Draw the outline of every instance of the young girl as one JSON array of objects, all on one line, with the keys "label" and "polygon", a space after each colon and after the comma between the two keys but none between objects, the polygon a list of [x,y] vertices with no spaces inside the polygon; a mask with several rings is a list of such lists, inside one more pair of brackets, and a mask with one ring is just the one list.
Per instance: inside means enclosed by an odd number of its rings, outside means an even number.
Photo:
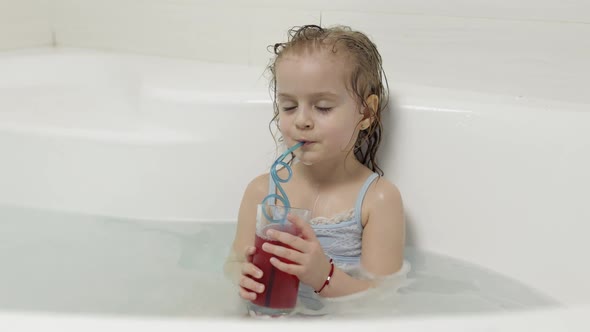
[{"label": "young girl", "polygon": [[[402,267],[405,232],[402,202],[398,189],[385,178],[375,159],[382,133],[381,113],[386,107],[388,91],[383,83],[384,75],[381,64],[381,57],[375,46],[365,34],[340,26],[326,28],[311,25],[291,29],[289,41],[274,45],[275,58],[268,68],[272,74],[271,87],[274,97],[274,118],[281,135],[280,139],[288,148],[302,141],[304,145],[295,151],[291,179],[282,186],[292,206],[312,211],[312,220],[308,223],[290,215],[289,219],[300,229],[301,238],[282,232],[274,232],[273,239],[289,245],[293,250],[267,243],[263,247],[264,251],[293,262],[289,265],[274,257],[270,262],[278,269],[298,277],[301,283],[300,296],[333,298],[360,292],[374,286],[379,278],[395,273]],[[246,188],[239,211],[237,230],[233,244],[234,253],[226,263],[225,270],[240,287],[239,294],[244,300],[254,300],[265,286],[257,281],[263,272],[248,259],[257,250],[254,246],[257,204],[277,189],[267,173],[254,178]],[[284,168],[277,172],[283,180],[289,176]],[[306,288],[317,291],[304,293]],[[335,266],[332,272],[331,258]],[[325,285],[329,274],[331,280]]]}]

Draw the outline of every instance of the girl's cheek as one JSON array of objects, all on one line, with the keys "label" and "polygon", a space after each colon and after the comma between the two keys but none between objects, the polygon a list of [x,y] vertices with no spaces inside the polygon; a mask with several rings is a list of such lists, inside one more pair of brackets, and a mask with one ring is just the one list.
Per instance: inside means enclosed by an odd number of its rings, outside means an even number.
[{"label": "girl's cheek", "polygon": [[358,137],[354,136],[354,131],[355,130],[351,129],[349,130],[341,130],[334,133],[334,135],[337,135],[337,139],[339,143],[338,143],[341,149],[346,149],[352,147],[355,143],[357,138]]},{"label": "girl's cheek", "polygon": [[285,132],[287,128],[286,122],[288,122],[283,118],[279,118],[277,124],[277,126],[282,133],[286,133]]}]

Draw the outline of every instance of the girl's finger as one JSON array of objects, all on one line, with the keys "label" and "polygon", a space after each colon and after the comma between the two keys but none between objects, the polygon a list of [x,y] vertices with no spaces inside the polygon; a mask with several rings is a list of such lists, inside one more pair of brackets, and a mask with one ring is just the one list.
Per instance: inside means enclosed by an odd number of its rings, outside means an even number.
[{"label": "girl's finger", "polygon": [[264,290],[264,285],[255,281],[250,278],[246,276],[242,276],[238,285],[248,291],[253,291],[257,293],[262,293]]},{"label": "girl's finger", "polygon": [[244,250],[244,256],[247,257],[253,255],[256,251],[256,247],[252,246],[246,246]]},{"label": "girl's finger", "polygon": [[272,230],[267,231],[266,235],[273,239],[278,241],[298,251],[303,252],[307,252],[306,248],[307,246],[307,241],[302,238],[298,236],[293,235],[289,233],[270,229]]},{"label": "girl's finger", "polygon": [[303,256],[302,252],[295,250],[279,245],[274,245],[267,242],[263,244],[262,249],[264,251],[285,259],[293,263],[301,264],[303,261],[304,256]]},{"label": "girl's finger", "polygon": [[271,257],[270,259],[270,263],[278,269],[286,273],[293,275],[298,276],[301,271],[301,265],[294,264],[290,264],[283,262],[277,258],[275,257]]},{"label": "girl's finger", "polygon": [[255,300],[257,296],[257,294],[253,292],[250,292],[241,287],[240,286],[239,293],[240,297],[246,300]]},{"label": "girl's finger", "polygon": [[314,240],[317,238],[313,229],[309,223],[298,216],[293,214],[289,214],[287,217],[288,221],[295,225],[297,229],[299,229],[301,233],[301,237],[305,239]]},{"label": "girl's finger", "polygon": [[263,273],[262,271],[253,264],[251,263],[244,263],[243,265],[242,263],[242,267],[241,271],[243,275],[249,275],[253,277],[258,279],[262,277]]},{"label": "girl's finger", "polygon": [[253,257],[252,257],[256,251],[256,247],[252,246],[247,246],[244,250],[244,256],[247,262],[252,262]]}]

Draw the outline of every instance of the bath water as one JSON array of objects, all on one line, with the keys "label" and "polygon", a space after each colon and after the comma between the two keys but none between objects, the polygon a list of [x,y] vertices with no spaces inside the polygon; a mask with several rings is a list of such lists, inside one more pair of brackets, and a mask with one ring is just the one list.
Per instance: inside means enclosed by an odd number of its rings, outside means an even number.
[{"label": "bath water", "polygon": [[[16,310],[111,315],[186,317],[245,317],[245,302],[238,298],[236,288],[223,276],[222,265],[229,250],[235,229],[235,223],[206,222],[192,223],[161,220],[137,220],[4,206],[0,206],[0,310]],[[513,311],[538,307],[558,305],[555,301],[513,279],[462,261],[409,247],[406,251],[406,259],[411,267],[403,283],[337,303],[335,312],[321,318],[426,315],[448,315],[475,312]]]}]

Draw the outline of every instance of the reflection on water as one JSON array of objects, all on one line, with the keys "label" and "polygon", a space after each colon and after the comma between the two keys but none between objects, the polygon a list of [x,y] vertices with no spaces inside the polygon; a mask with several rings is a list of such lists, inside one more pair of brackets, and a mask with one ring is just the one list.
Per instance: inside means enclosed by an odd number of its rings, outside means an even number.
[{"label": "reflection on water", "polygon": [[[244,316],[243,303],[238,299],[236,289],[223,277],[222,266],[233,237],[235,224],[226,223],[181,223],[162,221],[132,220],[0,206],[0,310],[17,310],[127,315],[212,317],[217,316]],[[411,267],[406,279],[393,281],[378,290],[330,303],[332,313],[324,318],[347,316],[442,314],[526,309],[538,306],[556,305],[554,301],[513,280],[464,262],[407,247],[406,259]]]}]

